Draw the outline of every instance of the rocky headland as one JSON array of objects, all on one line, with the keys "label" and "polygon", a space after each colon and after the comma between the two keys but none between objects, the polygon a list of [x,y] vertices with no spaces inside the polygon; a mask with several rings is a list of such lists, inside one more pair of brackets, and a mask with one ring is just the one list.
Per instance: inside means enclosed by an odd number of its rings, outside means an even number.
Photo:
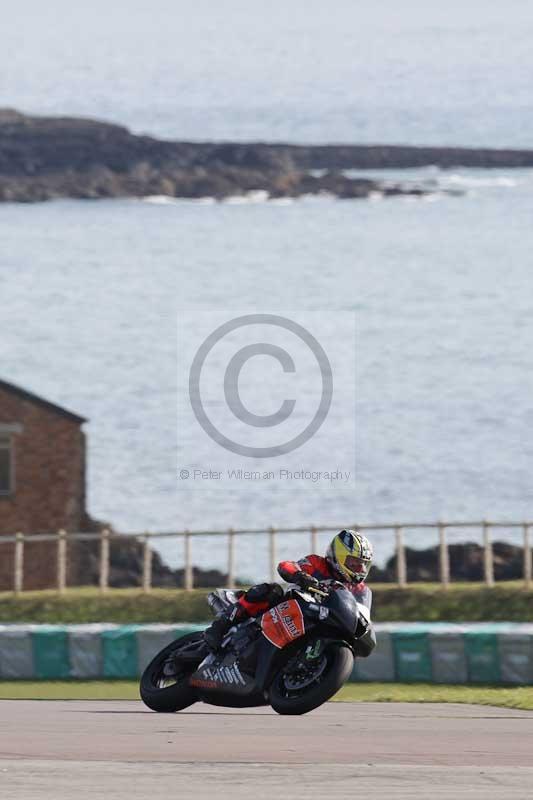
[{"label": "rocky headland", "polygon": [[[450,576],[452,580],[463,582],[479,582],[484,580],[484,548],[477,543],[469,542],[449,545]],[[407,578],[409,582],[436,582],[440,580],[439,571],[439,548],[437,546],[424,549],[406,548]],[[505,581],[522,579],[524,567],[523,548],[507,542],[495,541],[493,545],[493,565],[495,579]],[[394,583],[397,579],[397,565],[396,556],[392,555],[383,568],[373,566],[371,576],[373,582]]]},{"label": "rocky headland", "polygon": [[533,167],[533,150],[508,150],[376,145],[301,145],[253,143],[167,141],[134,134],[121,126],[87,119],[31,116],[9,109],[0,109],[0,202],[33,202],[65,197],[89,199],[162,195],[184,198],[212,197],[220,200],[259,191],[272,198],[328,193],[340,198],[365,198],[376,194],[421,196],[435,191],[435,187],[422,183],[390,181],[347,175],[345,171],[419,167],[433,165],[446,169],[460,166],[491,168]]}]

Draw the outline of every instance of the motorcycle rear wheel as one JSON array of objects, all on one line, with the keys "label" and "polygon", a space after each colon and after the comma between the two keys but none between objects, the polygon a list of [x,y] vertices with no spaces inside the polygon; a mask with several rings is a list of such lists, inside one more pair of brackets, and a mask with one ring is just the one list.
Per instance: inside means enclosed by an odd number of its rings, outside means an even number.
[{"label": "motorcycle rear wheel", "polygon": [[314,677],[311,667],[308,677],[294,669],[294,659],[288,662],[276,675],[270,687],[269,698],[272,707],[278,714],[293,715],[301,715],[313,710],[331,698],[344,684],[352,672],[354,663],[354,657],[350,649],[344,645],[340,643],[330,645],[325,651],[322,657],[323,661],[316,664]]},{"label": "motorcycle rear wheel", "polygon": [[173,656],[183,647],[194,642],[200,642],[203,638],[203,632],[195,632],[182,637],[170,644],[157,654],[144,671],[140,683],[140,694],[143,701],[151,710],[162,713],[172,713],[187,708],[197,700],[196,691],[188,685],[190,676],[195,670],[197,665],[193,663],[182,664],[176,663],[176,673],[172,675]]}]

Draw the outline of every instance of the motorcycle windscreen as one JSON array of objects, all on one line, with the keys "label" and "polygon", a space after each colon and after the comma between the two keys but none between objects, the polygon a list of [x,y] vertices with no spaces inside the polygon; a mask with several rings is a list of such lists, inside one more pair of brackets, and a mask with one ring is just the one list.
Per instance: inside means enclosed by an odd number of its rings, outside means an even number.
[{"label": "motorcycle windscreen", "polygon": [[305,625],[302,611],[297,601],[293,599],[290,599],[281,603],[263,614],[261,621],[261,626],[263,634],[273,645],[280,649],[291,643],[294,640],[304,635],[305,631]]}]

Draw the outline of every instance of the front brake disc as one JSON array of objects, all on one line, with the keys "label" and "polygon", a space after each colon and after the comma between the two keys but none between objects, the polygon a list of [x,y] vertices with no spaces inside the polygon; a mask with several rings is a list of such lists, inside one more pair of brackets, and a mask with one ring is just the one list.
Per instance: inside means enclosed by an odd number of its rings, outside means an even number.
[{"label": "front brake disc", "polygon": [[300,668],[295,669],[289,673],[284,675],[284,681],[285,687],[289,690],[297,690],[305,688],[317,680],[321,676],[325,669],[327,664],[327,659],[323,656],[319,661],[312,664],[312,666],[308,664],[301,664]]}]

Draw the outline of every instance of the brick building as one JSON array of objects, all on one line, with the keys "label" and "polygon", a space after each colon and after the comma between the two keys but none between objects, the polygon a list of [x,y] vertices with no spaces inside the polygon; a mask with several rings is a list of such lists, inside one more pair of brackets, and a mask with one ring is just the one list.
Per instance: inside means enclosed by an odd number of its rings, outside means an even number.
[{"label": "brick building", "polygon": [[[70,532],[83,529],[86,518],[86,478],[85,473],[86,451],[85,435],[82,428],[86,419],[0,379],[0,536],[17,533],[49,533],[63,529]],[[55,585],[56,567],[53,545],[33,543],[25,548],[25,588],[38,588]],[[13,546],[0,544],[0,590],[12,588],[13,562]]]}]

